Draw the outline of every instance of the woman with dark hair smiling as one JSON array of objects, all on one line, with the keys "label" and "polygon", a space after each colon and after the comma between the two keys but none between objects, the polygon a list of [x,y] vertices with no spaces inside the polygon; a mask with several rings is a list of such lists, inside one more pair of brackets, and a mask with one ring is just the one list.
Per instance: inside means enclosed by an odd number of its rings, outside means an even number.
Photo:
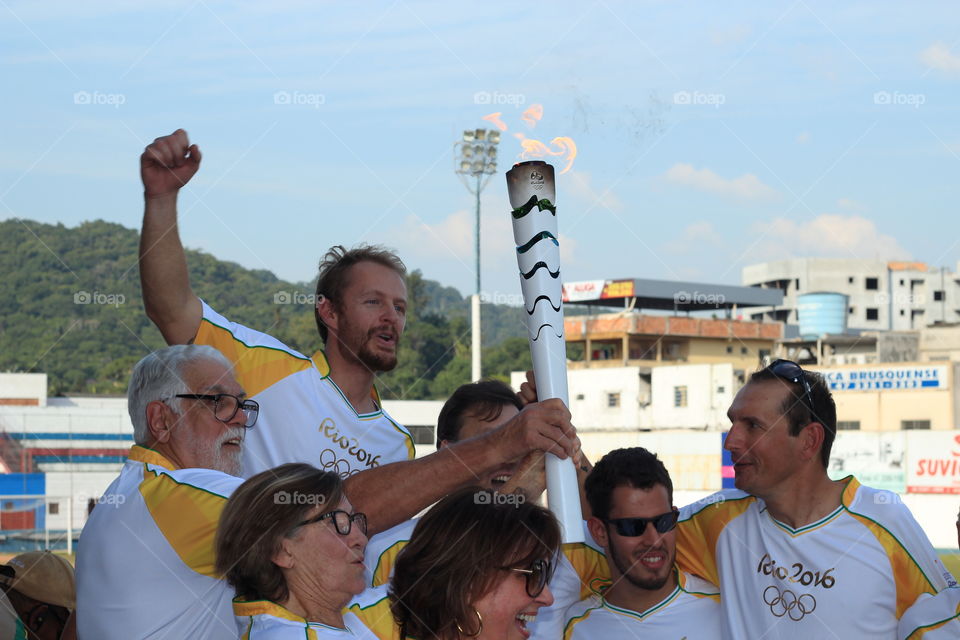
[{"label": "woman with dark hair smiling", "polygon": [[547,585],[561,541],[560,528],[552,513],[537,505],[523,502],[522,496],[498,494],[484,489],[471,487],[447,496],[420,519],[409,542],[398,556],[389,590],[390,606],[403,637],[425,640],[458,640],[468,638],[483,640],[524,640],[530,636],[527,626],[535,617],[539,609],[552,603],[553,597]]},{"label": "woman with dark hair smiling", "polygon": [[[366,542],[366,515],[355,512],[343,492],[342,482],[338,475],[301,463],[283,465],[251,477],[234,492],[222,513],[216,543],[216,569],[237,590],[234,611],[243,639],[279,639],[378,638],[351,612],[344,609],[348,602],[363,589],[363,553]],[[394,633],[393,621],[386,617],[383,632],[389,636]]]}]

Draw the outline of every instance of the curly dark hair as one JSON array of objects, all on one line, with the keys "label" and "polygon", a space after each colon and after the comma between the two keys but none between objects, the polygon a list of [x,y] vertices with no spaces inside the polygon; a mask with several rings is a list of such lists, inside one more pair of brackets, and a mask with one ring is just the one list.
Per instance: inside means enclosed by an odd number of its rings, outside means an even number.
[{"label": "curly dark hair", "polygon": [[667,488],[669,502],[673,504],[673,487],[671,478],[661,460],[655,455],[643,447],[616,449],[606,454],[594,467],[585,480],[585,492],[593,515],[602,520],[608,519],[611,508],[611,500],[614,489],[620,486],[628,486],[638,489],[650,489],[659,484]]}]

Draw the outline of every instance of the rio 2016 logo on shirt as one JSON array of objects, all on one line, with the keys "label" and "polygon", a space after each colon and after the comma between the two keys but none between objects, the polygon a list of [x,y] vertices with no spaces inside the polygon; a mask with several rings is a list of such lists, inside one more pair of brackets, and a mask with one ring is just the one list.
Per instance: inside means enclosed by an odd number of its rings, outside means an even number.
[{"label": "rio 2016 logo on shirt", "polygon": [[757,565],[757,573],[774,577],[778,579],[795,583],[799,583],[805,586],[821,586],[826,589],[832,588],[835,584],[835,579],[832,574],[834,567],[823,571],[814,571],[806,569],[801,562],[793,563],[788,570],[786,565],[778,565],[776,560],[772,559],[766,552]]},{"label": "rio 2016 logo on shirt", "polygon": [[[380,464],[380,455],[375,456],[366,450],[360,447],[359,442],[355,437],[348,437],[340,433],[334,420],[328,417],[323,420],[318,429],[325,436],[356,460],[356,462],[368,468],[378,467]],[[349,476],[349,470],[352,466],[348,461],[347,466]],[[324,451],[334,452],[328,449]],[[334,454],[335,458],[339,457]]]}]

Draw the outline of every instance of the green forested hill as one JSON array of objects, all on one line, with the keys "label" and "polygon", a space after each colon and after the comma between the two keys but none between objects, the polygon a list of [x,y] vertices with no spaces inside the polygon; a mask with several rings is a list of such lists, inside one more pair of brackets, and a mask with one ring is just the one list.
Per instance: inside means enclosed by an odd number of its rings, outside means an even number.
[{"label": "green forested hill", "polygon": [[[105,221],[88,222],[74,228],[15,219],[0,223],[0,371],[45,372],[49,375],[49,393],[124,393],[132,365],[148,352],[163,345],[161,335],[143,313],[137,259],[139,232]],[[400,365],[379,382],[384,396],[409,399],[442,398],[469,378],[469,303],[457,290],[426,279],[416,270],[407,277],[411,312],[401,344]],[[229,318],[271,334],[308,355],[319,346],[311,305],[303,299],[313,292],[313,282],[291,283],[280,280],[266,270],[250,270],[201,252],[187,250],[193,290]],[[501,305],[483,305],[485,374],[505,377],[511,370],[529,368],[530,360],[522,324],[523,309]]]}]

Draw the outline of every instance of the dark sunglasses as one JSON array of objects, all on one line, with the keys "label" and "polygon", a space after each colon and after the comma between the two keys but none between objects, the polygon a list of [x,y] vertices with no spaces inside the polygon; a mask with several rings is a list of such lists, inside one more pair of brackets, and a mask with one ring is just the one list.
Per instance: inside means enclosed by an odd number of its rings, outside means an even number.
[{"label": "dark sunglasses", "polygon": [[529,568],[502,567],[503,569],[526,574],[526,589],[527,593],[530,597],[535,598],[541,594],[545,587],[551,576],[551,564],[548,560],[542,559],[538,559],[533,562]]},{"label": "dark sunglasses", "polygon": [[295,526],[299,527],[319,522],[329,518],[332,519],[337,533],[342,536],[346,536],[350,534],[354,523],[366,536],[367,530],[367,515],[361,512],[356,512],[352,514],[342,510],[334,510],[300,522]]},{"label": "dark sunglasses", "polygon": [[234,395],[221,393],[216,395],[194,394],[178,394],[173,397],[206,401],[214,404],[213,411],[217,420],[224,423],[228,423],[234,419],[238,412],[242,410],[244,414],[244,428],[252,428],[256,422],[259,411],[259,405],[256,401],[242,399]]},{"label": "dark sunglasses", "polygon": [[658,533],[664,534],[674,529],[678,521],[679,513],[678,509],[674,509],[669,512],[652,517],[646,518],[641,517],[610,519],[605,522],[614,525],[618,534],[625,537],[635,537],[643,535],[647,528],[648,523],[652,524]]},{"label": "dark sunglasses", "polygon": [[804,370],[795,362],[783,359],[777,359],[768,366],[769,371],[780,378],[795,384],[801,384],[804,391],[803,402],[810,412],[812,420],[816,420],[816,414],[812,397],[812,388],[806,377]]}]

